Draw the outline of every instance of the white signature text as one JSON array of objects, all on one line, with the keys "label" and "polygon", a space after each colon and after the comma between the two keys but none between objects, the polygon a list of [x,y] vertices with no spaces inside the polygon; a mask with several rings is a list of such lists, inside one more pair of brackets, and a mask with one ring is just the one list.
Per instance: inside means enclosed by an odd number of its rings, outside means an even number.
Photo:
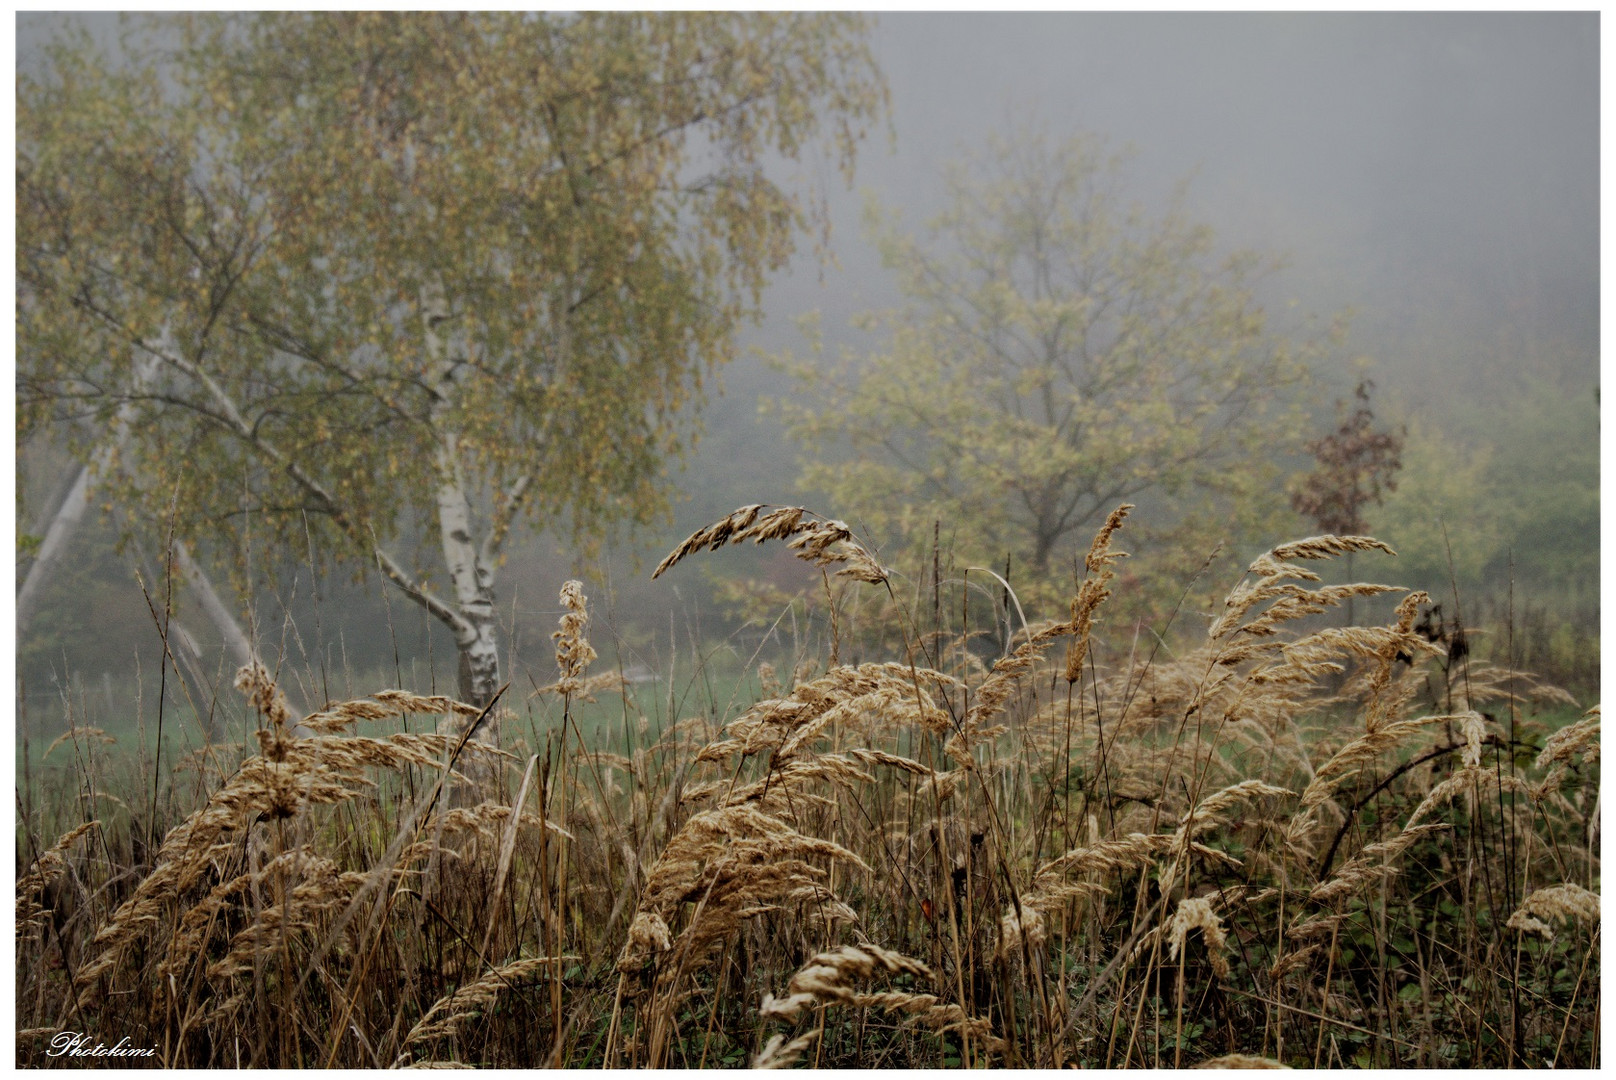
[{"label": "white signature text", "polygon": [[53,1037],[45,1055],[54,1058],[63,1056],[80,1057],[154,1057],[157,1049],[136,1047],[127,1045],[130,1041],[128,1037],[121,1039],[115,1046],[109,1047],[99,1041],[90,1046],[90,1036],[80,1032],[62,1031]]}]

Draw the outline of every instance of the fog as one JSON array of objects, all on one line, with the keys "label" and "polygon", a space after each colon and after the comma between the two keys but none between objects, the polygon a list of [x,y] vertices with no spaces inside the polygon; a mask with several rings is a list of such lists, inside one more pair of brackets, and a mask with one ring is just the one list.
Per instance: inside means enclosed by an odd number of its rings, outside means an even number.
[{"label": "fog", "polygon": [[[1283,257],[1285,268],[1265,282],[1263,300],[1281,326],[1348,315],[1347,339],[1317,374],[1321,406],[1348,392],[1363,360],[1393,418],[1442,426],[1467,411],[1501,406],[1530,378],[1547,379],[1568,397],[1597,392],[1599,328],[1597,19],[1588,15],[930,15],[886,14],[872,37],[891,89],[893,141],[872,137],[860,159],[854,191],[831,187],[834,266],[802,256],[765,296],[765,322],[748,337],[763,351],[801,348],[795,317],[813,309],[829,342],[867,350],[881,343],[848,327],[854,314],[903,302],[864,231],[860,212],[869,194],[918,227],[943,204],[942,168],[998,131],[1029,121],[1054,136],[1091,131],[1132,152],[1133,196],[1148,208],[1160,207],[1182,180],[1189,216],[1214,228],[1222,249],[1248,248]],[[755,394],[789,394],[792,388],[753,356],[726,373],[731,393],[711,407],[708,430],[722,436],[697,453],[682,480],[692,499],[668,542],[739,502],[789,498],[758,490],[754,497],[716,480],[734,470],[736,442],[744,440],[751,463],[778,451],[779,440],[767,420],[750,420]]]},{"label": "fog", "polygon": [[[1348,361],[1366,356],[1389,415],[1437,422],[1465,406],[1505,402],[1524,371],[1576,396],[1596,390],[1599,334],[1599,16],[1584,14],[1195,14],[881,15],[872,32],[873,49],[891,91],[890,132],[875,130],[860,152],[853,186],[821,172],[831,218],[833,263],[821,264],[805,249],[763,295],[763,320],[743,334],[750,351],[723,373],[724,392],[705,405],[706,438],[675,476],[683,497],[671,522],[615,549],[605,570],[625,603],[655,605],[653,626],[698,589],[694,575],[665,589],[643,584],[647,566],[692,529],[739,503],[794,501],[795,450],[758,411],[759,396],[787,396],[794,389],[760,355],[801,346],[796,318],[818,310],[828,342],[870,348],[880,342],[848,328],[853,315],[903,300],[860,224],[870,194],[917,225],[942,206],[942,166],[996,132],[1031,121],[1053,135],[1092,131],[1132,151],[1133,198],[1157,207],[1184,181],[1188,215],[1213,227],[1222,249],[1251,248],[1286,257],[1285,269],[1265,281],[1263,300],[1279,321],[1352,314],[1348,339],[1319,379],[1321,408],[1352,385]],[[554,622],[551,598],[573,561],[546,535],[514,555],[501,591],[537,635]],[[38,70],[40,44],[69,19],[87,23],[102,42],[117,37],[112,16],[18,15],[18,70]],[[744,552],[714,564],[745,567]]]},{"label": "fog", "polygon": [[[1054,134],[1089,131],[1134,148],[1141,200],[1160,199],[1178,180],[1190,179],[1188,208],[1227,244],[1288,255],[1281,295],[1319,313],[1355,308],[1354,342],[1381,362],[1377,372],[1387,387],[1419,388],[1425,406],[1431,383],[1461,374],[1432,367],[1442,339],[1561,338],[1584,354],[1580,377],[1590,379],[1598,335],[1598,20],[1594,15],[1089,15],[887,15],[880,18],[873,41],[892,90],[894,148],[873,140],[860,160],[857,182],[917,222],[938,208],[941,166],[997,129],[1030,115]],[[827,327],[864,307],[897,299],[869,246],[861,241],[858,195],[835,190],[837,270],[817,290],[807,266],[776,286],[766,305],[773,320],[810,305],[824,310]]]}]

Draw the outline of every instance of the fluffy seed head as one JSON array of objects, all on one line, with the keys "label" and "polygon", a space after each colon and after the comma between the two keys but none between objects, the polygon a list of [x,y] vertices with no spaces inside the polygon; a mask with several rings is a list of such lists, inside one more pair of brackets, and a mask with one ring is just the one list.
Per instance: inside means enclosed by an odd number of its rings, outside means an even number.
[{"label": "fluffy seed head", "polygon": [[1219,917],[1206,897],[1195,897],[1182,900],[1168,926],[1169,958],[1176,960],[1190,930],[1200,928],[1214,973],[1220,978],[1228,978],[1229,966],[1225,952],[1227,935]]},{"label": "fluffy seed head", "polygon": [[556,686],[560,693],[573,693],[580,689],[583,676],[589,665],[598,656],[587,639],[588,612],[581,582],[569,579],[560,590],[560,601],[566,609],[560,620],[560,629],[551,634],[556,643],[555,655],[561,677]]},{"label": "fluffy seed head", "polygon": [[1548,918],[1595,923],[1600,917],[1599,895],[1571,882],[1535,890],[1509,919],[1505,926],[1525,932],[1535,932],[1550,940],[1554,936],[1552,928],[1542,920]]}]

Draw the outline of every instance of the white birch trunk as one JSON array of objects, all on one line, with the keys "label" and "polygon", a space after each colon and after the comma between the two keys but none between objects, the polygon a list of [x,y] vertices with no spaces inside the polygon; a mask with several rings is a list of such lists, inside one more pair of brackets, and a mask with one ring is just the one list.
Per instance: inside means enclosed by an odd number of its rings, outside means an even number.
[{"label": "white birch trunk", "polygon": [[[437,477],[436,497],[442,550],[453,588],[460,625],[454,628],[459,656],[459,696],[471,705],[486,706],[500,686],[501,677],[495,604],[493,564],[475,540],[473,517],[460,459],[457,435],[444,422],[453,395],[455,362],[438,327],[450,314],[441,287],[423,290],[422,311],[436,400],[430,412],[431,425],[437,435],[435,462]],[[490,716],[478,736],[485,741],[499,746],[501,734],[497,716]]]},{"label": "white birch trunk", "polygon": [[440,475],[437,494],[442,549],[454,588],[457,607],[465,625],[456,636],[460,655],[459,685],[461,697],[471,704],[486,705],[501,684],[492,568],[484,563],[472,533],[471,511],[458,465],[457,440],[452,434],[441,437],[436,457]]},{"label": "white birch trunk", "polygon": [[207,574],[191,555],[183,541],[175,541],[174,552],[180,569],[204,613],[220,633],[223,644],[237,668],[260,660],[248,637],[212,584]]},{"label": "white birch trunk", "polygon": [[[16,626],[19,639],[26,633],[35,615],[45,588],[57,570],[89,506],[94,477],[104,475],[114,464],[127,438],[137,406],[127,401],[117,412],[107,439],[97,450],[90,465],[80,467],[76,478],[47,528],[37,553],[26,574],[16,597]],[[132,392],[137,394],[144,390],[154,376],[157,368],[157,357],[146,355],[136,364]]]},{"label": "white birch trunk", "polygon": [[[45,588],[59,566],[69,542],[81,522],[88,505],[91,469],[80,464],[76,478],[61,506],[50,522],[33,561],[27,571],[16,598],[16,628],[19,639],[27,634]],[[97,455],[98,463],[111,456],[114,448],[105,448]]]}]

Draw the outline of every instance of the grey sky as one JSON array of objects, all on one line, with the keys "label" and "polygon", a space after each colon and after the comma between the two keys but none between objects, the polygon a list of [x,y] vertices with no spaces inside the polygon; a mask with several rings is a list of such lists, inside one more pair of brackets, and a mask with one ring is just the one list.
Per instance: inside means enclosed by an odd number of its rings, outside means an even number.
[{"label": "grey sky", "polygon": [[[892,88],[896,153],[873,143],[861,159],[858,181],[917,221],[936,205],[941,164],[1030,108],[1052,132],[1090,130],[1136,148],[1135,171],[1147,200],[1190,176],[1189,208],[1227,243],[1289,255],[1275,299],[1295,299],[1319,314],[1354,307],[1353,346],[1373,353],[1384,382],[1424,398],[1431,365],[1466,354],[1477,342],[1555,341],[1576,350],[1591,381],[1598,342],[1598,17],[1592,14],[1498,15],[1129,14],[943,15],[884,14],[874,44]],[[824,289],[804,286],[811,273],[776,288],[774,317],[802,305],[823,307],[828,328],[855,310],[895,299],[859,229],[859,197],[837,197],[837,250],[845,272],[828,274]]]}]

